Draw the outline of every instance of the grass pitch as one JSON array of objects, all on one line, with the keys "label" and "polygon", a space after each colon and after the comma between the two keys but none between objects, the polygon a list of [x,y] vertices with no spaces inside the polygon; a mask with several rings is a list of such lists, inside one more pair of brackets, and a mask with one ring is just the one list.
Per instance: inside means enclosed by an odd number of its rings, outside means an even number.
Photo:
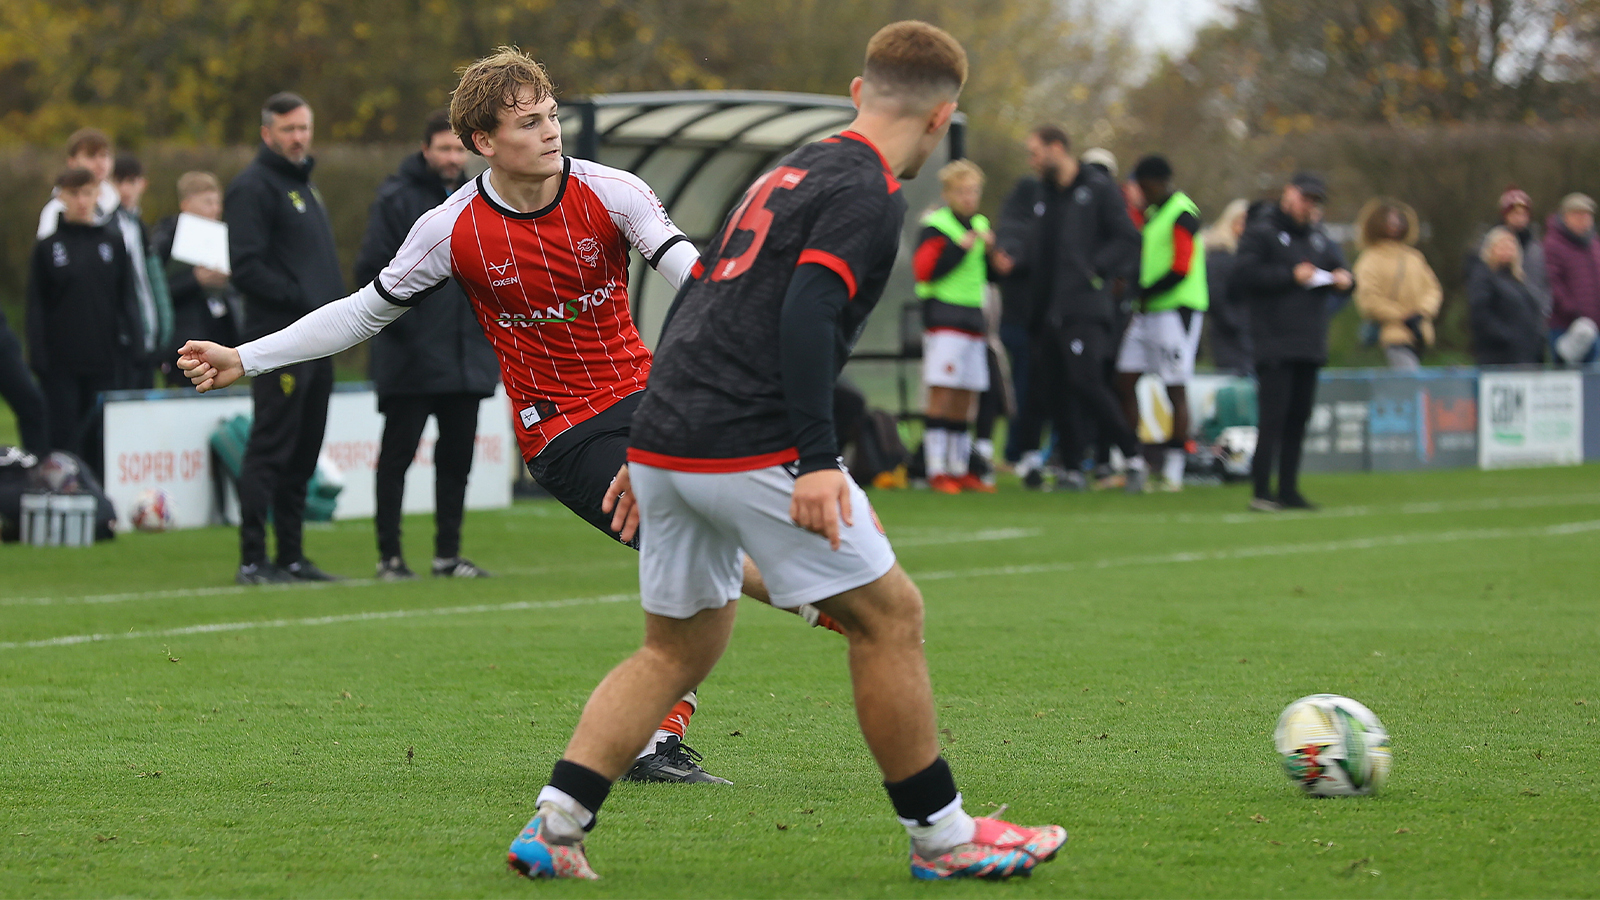
[{"label": "grass pitch", "polygon": [[[521,897],[1279,896],[1428,897],[1594,896],[1600,893],[1600,744],[1599,479],[1584,469],[1316,477],[1306,485],[1321,514],[1250,515],[1240,488],[1193,489],[1181,495],[1034,495],[1007,484],[998,496],[874,495],[874,503],[928,604],[927,637],[945,747],[973,813],[1007,802],[1017,822],[1061,822],[1074,836],[1059,858],[1018,884],[923,885],[908,878],[905,840],[854,726],[840,637],[747,601],[727,657],[708,683],[689,740],[734,787],[618,786],[589,845],[601,882],[531,884],[507,874],[503,856],[596,680],[638,644],[635,559],[549,502],[467,517],[466,550],[500,578],[273,590],[232,588],[236,536],[228,529],[127,536],[91,550],[0,547],[0,896]],[[1349,694],[1372,707],[1393,733],[1396,761],[1387,791],[1374,799],[1312,800],[1288,784],[1271,749],[1270,730],[1285,703],[1317,690]],[[310,554],[328,570],[366,576],[376,560],[370,522],[348,522],[307,535]],[[411,562],[424,563],[432,523],[408,518]]]}]

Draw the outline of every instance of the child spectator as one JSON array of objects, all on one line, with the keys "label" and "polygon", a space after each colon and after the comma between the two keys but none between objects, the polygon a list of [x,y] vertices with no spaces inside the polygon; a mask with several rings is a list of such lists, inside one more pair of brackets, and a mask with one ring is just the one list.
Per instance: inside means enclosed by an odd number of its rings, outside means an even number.
[{"label": "child spectator", "polygon": [[133,292],[132,268],[120,235],[110,228],[95,224],[101,181],[86,167],[67,168],[56,180],[57,194],[64,212],[53,235],[37,243],[31,258],[27,291],[27,326],[30,362],[44,393],[48,409],[51,450],[65,450],[81,456],[98,477],[103,477],[101,423],[96,411],[98,393],[116,388],[117,373],[125,367],[129,352],[124,336],[130,333]]},{"label": "child spectator", "polygon": [[[90,172],[96,186],[96,191],[92,224],[99,225],[108,222],[120,204],[120,196],[109,180],[113,164],[111,141],[104,132],[93,128],[83,128],[72,134],[67,142],[67,168],[83,168]],[[42,210],[36,237],[42,241],[55,232],[65,208],[58,189]]]},{"label": "child spectator", "polygon": [[119,204],[113,217],[128,253],[133,272],[137,314],[128,342],[132,350],[128,366],[118,386],[125,389],[148,389],[154,387],[154,370],[167,359],[166,345],[170,338],[171,313],[164,275],[152,273],[151,246],[149,232],[141,216],[142,197],[148,185],[141,162],[130,153],[118,153],[115,158],[110,179],[118,194]]},{"label": "child spectator", "polygon": [[[172,300],[174,325],[169,357],[176,357],[178,347],[188,340],[212,341],[229,346],[236,345],[240,339],[239,324],[242,317],[242,299],[232,287],[228,275],[220,271],[171,259],[179,216],[173,215],[158,222],[152,233],[152,246],[164,267]],[[219,222],[222,215],[222,192],[219,180],[211,172],[191,171],[179,177],[177,184],[180,212]],[[190,384],[184,373],[170,366],[167,373],[168,384],[187,388]]]}]

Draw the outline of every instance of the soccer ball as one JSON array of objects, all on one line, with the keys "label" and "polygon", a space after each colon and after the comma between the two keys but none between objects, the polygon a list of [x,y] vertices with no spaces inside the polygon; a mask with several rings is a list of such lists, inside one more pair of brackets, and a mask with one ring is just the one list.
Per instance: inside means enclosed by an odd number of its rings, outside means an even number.
[{"label": "soccer ball", "polygon": [[172,527],[174,520],[172,501],[169,493],[158,489],[147,489],[141,493],[132,508],[130,515],[130,523],[139,531],[154,532],[164,531]]},{"label": "soccer ball", "polygon": [[69,494],[78,492],[80,480],[80,468],[75,458],[65,452],[56,451],[49,454],[39,466],[38,473],[43,482],[43,486],[52,493]]},{"label": "soccer ball", "polygon": [[1377,791],[1387,779],[1392,759],[1388,732],[1372,711],[1357,701],[1338,695],[1323,693],[1304,697],[1291,703],[1280,716],[1275,731],[1275,743],[1288,777],[1310,795],[1322,797],[1368,795]]}]

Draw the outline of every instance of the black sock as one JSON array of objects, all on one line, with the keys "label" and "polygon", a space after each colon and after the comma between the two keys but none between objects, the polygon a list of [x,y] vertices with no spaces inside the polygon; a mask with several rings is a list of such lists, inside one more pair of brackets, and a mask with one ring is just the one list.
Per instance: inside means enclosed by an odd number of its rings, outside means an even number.
[{"label": "black sock", "polygon": [[586,825],[586,830],[593,828],[601,806],[608,795],[612,785],[611,781],[593,770],[563,758],[555,764],[548,785],[567,794],[587,809],[596,818]]},{"label": "black sock", "polygon": [[957,800],[958,794],[952,773],[946,761],[940,756],[924,770],[902,781],[884,784],[898,815],[902,820],[920,825],[929,825],[928,817],[932,816],[948,807]]}]

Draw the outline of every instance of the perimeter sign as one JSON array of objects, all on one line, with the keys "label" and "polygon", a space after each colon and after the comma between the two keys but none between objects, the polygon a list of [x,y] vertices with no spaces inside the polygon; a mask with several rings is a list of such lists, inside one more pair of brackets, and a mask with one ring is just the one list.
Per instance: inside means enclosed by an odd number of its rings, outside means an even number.
[{"label": "perimeter sign", "polygon": [[1575,465],[1582,462],[1583,412],[1582,381],[1579,372],[1483,372],[1479,385],[1479,466],[1484,469],[1552,465]]}]

